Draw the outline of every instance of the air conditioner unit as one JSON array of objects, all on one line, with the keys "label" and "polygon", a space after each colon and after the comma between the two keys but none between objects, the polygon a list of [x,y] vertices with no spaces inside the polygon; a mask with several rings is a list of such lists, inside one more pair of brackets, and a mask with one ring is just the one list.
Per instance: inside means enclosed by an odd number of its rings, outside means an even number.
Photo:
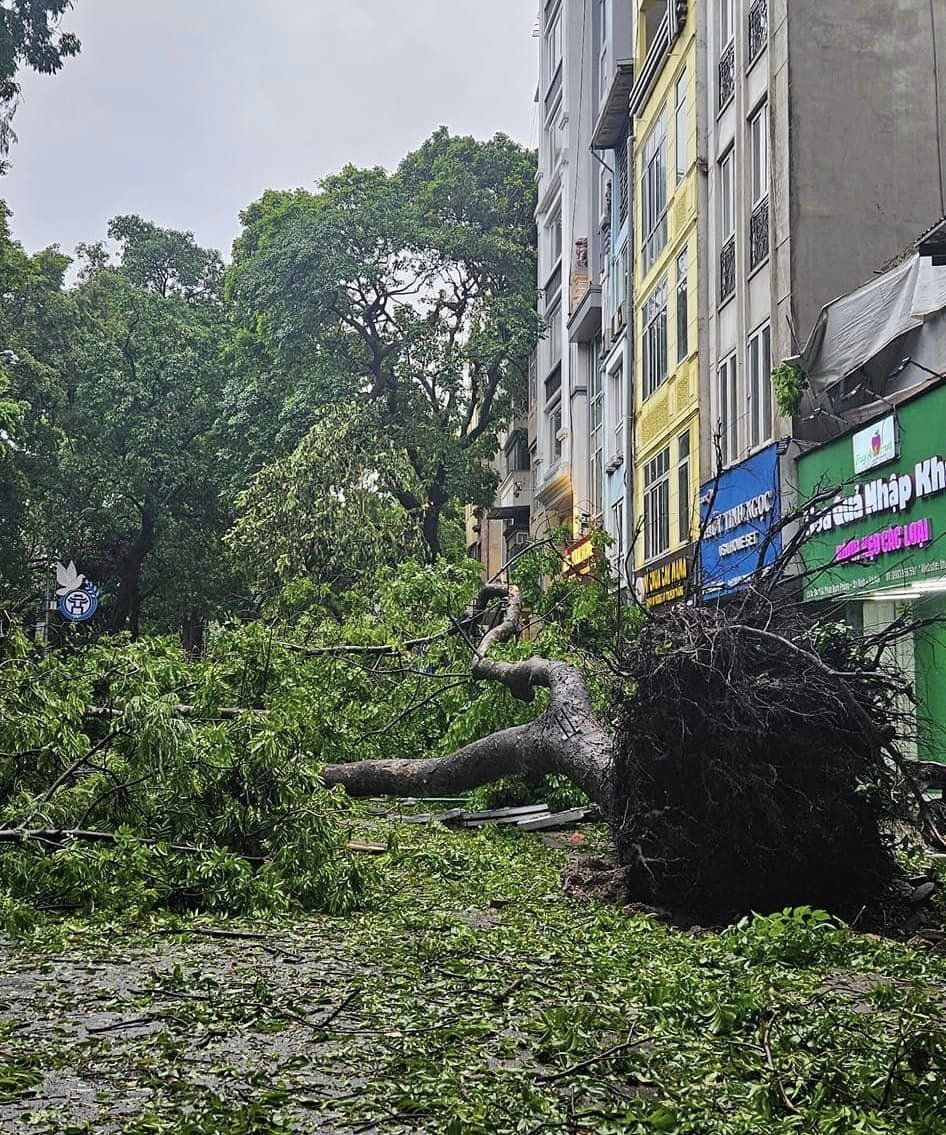
[{"label": "air conditioner unit", "polygon": [[617,337],[626,325],[626,320],[623,303],[621,304],[613,314],[611,324],[611,330],[612,338]]}]

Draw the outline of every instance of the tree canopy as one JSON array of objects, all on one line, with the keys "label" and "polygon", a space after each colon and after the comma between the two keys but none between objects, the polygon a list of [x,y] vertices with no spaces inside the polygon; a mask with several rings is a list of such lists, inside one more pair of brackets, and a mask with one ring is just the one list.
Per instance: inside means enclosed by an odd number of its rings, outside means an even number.
[{"label": "tree canopy", "polygon": [[227,286],[243,330],[240,344],[251,378],[230,393],[235,426],[248,414],[263,416],[272,447],[294,446],[328,404],[348,402],[371,407],[380,433],[408,457],[409,476],[386,475],[385,485],[420,528],[430,557],[442,553],[440,522],[445,508],[488,501],[493,485],[486,464],[496,450],[498,433],[525,404],[528,358],[540,332],[535,300],[534,155],[500,134],[484,143],[440,129],[393,173],[349,166],[321,183],[317,191],[269,192],[243,214],[244,230],[236,244]]}]

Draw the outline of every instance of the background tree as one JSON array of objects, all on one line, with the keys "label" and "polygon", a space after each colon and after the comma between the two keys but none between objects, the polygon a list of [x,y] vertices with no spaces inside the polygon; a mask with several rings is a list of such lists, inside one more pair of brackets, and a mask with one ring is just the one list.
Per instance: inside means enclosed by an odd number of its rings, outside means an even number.
[{"label": "background tree", "polygon": [[539,334],[535,289],[534,156],[501,134],[487,142],[451,135],[443,127],[393,172],[347,167],[321,183],[318,192],[268,193],[244,213],[244,230],[235,247],[228,292],[236,303],[243,331],[239,349],[252,377],[231,387],[229,410],[237,431],[250,412],[266,424],[268,450],[296,444],[329,403],[355,403],[372,408],[380,433],[409,459],[409,477],[387,476],[385,484],[421,530],[430,558],[442,553],[441,518],[445,509],[463,502],[488,503],[494,486],[486,464],[496,450],[498,432],[525,403],[528,358]]},{"label": "background tree", "polygon": [[221,473],[214,432],[225,376],[223,353],[227,316],[221,299],[222,267],[218,253],[197,248],[191,234],[163,230],[134,216],[113,220],[108,233],[122,245],[118,264],[110,267],[97,246],[86,250],[86,268],[75,294],[78,326],[62,427],[67,437],[60,463],[62,490],[58,514],[59,546],[109,592],[109,627],[139,632],[144,600],[159,595],[165,627],[202,619],[213,607],[221,536],[229,523],[220,502]]},{"label": "background tree", "polygon": [[63,287],[63,277],[70,260],[53,247],[28,257],[9,233],[9,210],[0,202],[0,607],[2,622],[35,606],[45,560],[47,503],[55,497],[61,432],[59,423],[65,403],[65,376],[75,324],[75,307]]},{"label": "background tree", "polygon": [[16,138],[11,125],[20,96],[20,86],[16,79],[18,71],[25,66],[42,74],[53,74],[61,68],[65,59],[78,54],[81,45],[76,35],[58,30],[62,15],[73,6],[72,0],[10,0],[0,7],[0,155],[6,155]]}]

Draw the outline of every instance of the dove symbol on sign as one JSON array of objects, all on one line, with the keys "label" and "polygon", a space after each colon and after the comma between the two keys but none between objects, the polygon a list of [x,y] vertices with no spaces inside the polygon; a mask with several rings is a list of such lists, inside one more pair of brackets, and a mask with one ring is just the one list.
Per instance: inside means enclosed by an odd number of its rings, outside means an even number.
[{"label": "dove symbol on sign", "polygon": [[67,595],[71,591],[82,589],[85,583],[85,577],[77,571],[74,562],[70,561],[67,567],[58,562],[55,567],[57,582],[59,586],[56,593],[60,597]]}]

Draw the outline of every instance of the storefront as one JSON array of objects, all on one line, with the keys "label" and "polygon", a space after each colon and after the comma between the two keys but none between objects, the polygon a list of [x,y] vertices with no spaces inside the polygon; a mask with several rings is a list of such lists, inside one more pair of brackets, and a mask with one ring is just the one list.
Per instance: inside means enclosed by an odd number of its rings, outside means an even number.
[{"label": "storefront", "polygon": [[637,592],[639,600],[648,608],[655,608],[686,599],[691,595],[693,581],[694,555],[694,545],[690,544],[676,552],[662,558],[637,573]]},{"label": "storefront", "polygon": [[[946,384],[906,402],[865,427],[849,432],[798,460],[798,477],[801,500],[815,501],[808,513],[809,535],[803,547],[805,600],[835,603],[845,618],[868,631],[883,629],[906,610],[917,618],[946,618]],[[896,661],[914,684],[919,704],[917,715],[917,755],[926,760],[946,760],[946,625],[935,625],[919,631],[898,646]],[[840,484],[841,490],[824,500],[825,490]]]},{"label": "storefront", "polygon": [[780,461],[778,445],[771,445],[737,465],[726,470],[716,479],[703,485],[700,496],[703,537],[700,552],[701,574],[701,593],[704,601],[723,599],[744,589],[755,575],[774,563],[782,550]]}]

